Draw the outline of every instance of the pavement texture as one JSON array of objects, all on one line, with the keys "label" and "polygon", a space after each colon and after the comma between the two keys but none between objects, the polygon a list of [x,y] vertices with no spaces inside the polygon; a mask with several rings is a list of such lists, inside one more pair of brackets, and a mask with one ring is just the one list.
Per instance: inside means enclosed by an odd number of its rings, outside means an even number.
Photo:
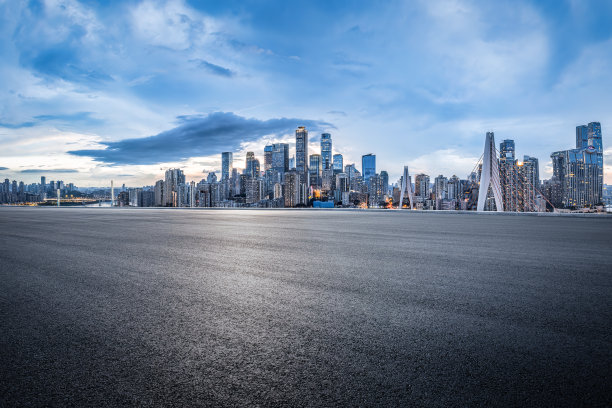
[{"label": "pavement texture", "polygon": [[402,211],[266,210],[191,210],[71,208],[4,208],[0,210],[0,406],[412,406],[450,407],[481,406],[612,406],[612,218],[534,217],[421,213]]}]

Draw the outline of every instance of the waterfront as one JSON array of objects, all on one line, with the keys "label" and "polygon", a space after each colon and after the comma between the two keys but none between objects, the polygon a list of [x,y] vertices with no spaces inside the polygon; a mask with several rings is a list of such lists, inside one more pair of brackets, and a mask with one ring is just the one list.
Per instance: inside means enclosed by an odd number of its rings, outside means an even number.
[{"label": "waterfront", "polygon": [[3,331],[0,346],[3,376],[0,405],[119,405],[196,406],[292,405],[499,406],[604,406],[610,404],[612,345],[612,217],[546,217],[412,213],[395,211],[195,210],[73,208],[0,208],[0,267]]}]

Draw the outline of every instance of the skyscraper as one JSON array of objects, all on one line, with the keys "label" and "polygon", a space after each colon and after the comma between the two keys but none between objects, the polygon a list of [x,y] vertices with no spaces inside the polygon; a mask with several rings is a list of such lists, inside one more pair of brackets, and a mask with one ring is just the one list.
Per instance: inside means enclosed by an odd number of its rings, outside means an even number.
[{"label": "skyscraper", "polygon": [[369,179],[372,175],[376,174],[376,156],[370,153],[362,156],[362,174],[364,183],[367,184],[369,183]]},{"label": "skyscraper", "polygon": [[180,187],[184,185],[185,181],[185,177],[181,169],[170,169],[165,172],[165,181],[163,185],[163,189],[164,199],[163,201],[165,206],[180,206],[181,201],[180,198]]},{"label": "skyscraper", "polygon": [[503,204],[505,211],[512,211],[516,212],[521,210],[521,186],[518,163],[515,156],[515,144],[513,140],[505,139],[500,144],[499,172]]},{"label": "skyscraper", "polygon": [[332,141],[331,134],[327,133],[321,133],[321,148],[322,166],[323,171],[332,167]]},{"label": "skyscraper", "polygon": [[343,162],[343,155],[341,154],[334,154],[333,157],[333,164],[332,164],[334,172],[339,173],[339,172],[343,172],[344,167]]},{"label": "skyscraper", "polygon": [[277,144],[272,144],[272,156],[271,169],[276,171],[279,173],[283,173],[289,170],[289,144],[283,143]]},{"label": "skyscraper", "polygon": [[584,125],[579,125],[581,126],[576,126],[576,149],[582,149],[588,147],[588,126]]},{"label": "skyscraper", "polygon": [[222,180],[225,181],[229,179],[231,175],[233,166],[233,153],[231,152],[223,152],[222,155]]},{"label": "skyscraper", "polygon": [[299,173],[301,178],[301,182],[307,182],[308,178],[308,132],[303,126],[299,126],[295,133],[296,135],[296,149],[295,164],[297,173]]},{"label": "skyscraper", "polygon": [[254,162],[255,159],[254,152],[248,152],[246,153],[245,174],[249,177],[255,177]]},{"label": "skyscraper", "polygon": [[600,122],[592,122],[587,125],[587,144],[584,146],[584,126],[577,126],[576,149],[555,152],[551,154],[553,169],[553,179],[560,184],[561,202],[564,207],[573,208],[592,207],[603,202],[603,149]]},{"label": "skyscraper", "polygon": [[424,200],[429,198],[430,190],[430,177],[425,174],[419,174],[415,176],[415,195],[423,199]]},{"label": "skyscraper", "polygon": [[264,171],[265,171],[269,170],[272,166],[273,154],[274,145],[268,145],[264,147]]},{"label": "skyscraper", "polygon": [[601,126],[599,122],[592,122],[588,124],[588,146],[592,146],[598,153],[603,153],[602,137],[601,130]]},{"label": "skyscraper", "polygon": [[321,186],[322,164],[322,156],[318,154],[311,154],[309,160],[309,184],[313,186]]},{"label": "skyscraper", "polygon": [[389,176],[387,171],[382,171],[381,170],[380,175],[382,181],[382,185],[383,193],[384,195],[388,194],[389,186]]}]

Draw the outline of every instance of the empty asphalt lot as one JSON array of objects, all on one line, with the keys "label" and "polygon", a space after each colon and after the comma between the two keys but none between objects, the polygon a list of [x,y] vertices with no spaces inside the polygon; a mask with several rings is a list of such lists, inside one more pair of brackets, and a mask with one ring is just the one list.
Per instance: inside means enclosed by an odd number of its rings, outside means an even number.
[{"label": "empty asphalt lot", "polygon": [[587,218],[414,213],[393,211],[279,210],[195,210],[68,208],[4,208],[0,208],[0,406],[423,406],[612,406],[612,218]]}]

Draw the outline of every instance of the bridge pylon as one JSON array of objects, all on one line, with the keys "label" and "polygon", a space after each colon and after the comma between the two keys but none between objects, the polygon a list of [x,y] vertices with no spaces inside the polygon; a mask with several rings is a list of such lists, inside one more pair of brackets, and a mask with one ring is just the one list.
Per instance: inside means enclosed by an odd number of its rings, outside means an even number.
[{"label": "bridge pylon", "polygon": [[404,166],[401,189],[400,197],[400,201],[398,205],[398,209],[402,209],[404,197],[406,193],[410,202],[410,208],[414,211],[414,192],[412,188],[412,184],[409,180],[409,175],[408,166]]},{"label": "bridge pylon", "polygon": [[497,212],[503,212],[504,210],[501,189],[499,163],[495,154],[496,151],[494,137],[494,132],[487,132],[485,142],[482,167],[480,178],[479,193],[478,198],[477,211],[480,212],[484,211],[484,207],[487,199],[488,191],[489,187],[491,187],[496,205]]}]

